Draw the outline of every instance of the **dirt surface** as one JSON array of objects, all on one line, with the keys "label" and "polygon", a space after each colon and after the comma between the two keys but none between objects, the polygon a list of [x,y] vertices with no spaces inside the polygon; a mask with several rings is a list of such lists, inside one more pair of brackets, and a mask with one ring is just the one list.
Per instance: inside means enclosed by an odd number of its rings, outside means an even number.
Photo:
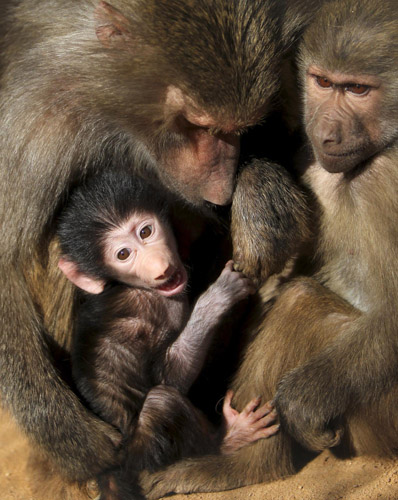
[{"label": "dirt surface", "polygon": [[[176,495],[168,498],[175,500],[292,500],[335,500],[339,499],[350,500],[398,500],[398,461],[378,460],[361,457],[344,461],[336,459],[331,453],[325,452],[308,465],[297,475],[268,484],[261,484],[227,492],[185,495]],[[0,500],[48,500],[49,495],[34,494],[32,489],[33,479],[27,466],[30,448],[26,440],[16,427],[6,412],[0,410]],[[92,492],[83,494],[70,492],[69,496],[60,492],[50,495],[50,500],[62,500],[66,498],[76,500],[93,499],[97,495]],[[44,491],[48,490],[43,483]]]}]

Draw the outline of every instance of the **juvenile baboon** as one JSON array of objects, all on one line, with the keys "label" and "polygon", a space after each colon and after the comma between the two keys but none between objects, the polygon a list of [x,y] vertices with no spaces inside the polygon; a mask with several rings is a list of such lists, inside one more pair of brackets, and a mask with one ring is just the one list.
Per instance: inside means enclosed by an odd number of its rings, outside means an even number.
[{"label": "juvenile baboon", "polygon": [[62,0],[16,0],[2,11],[0,123],[1,273],[1,352],[0,373],[2,400],[28,435],[48,453],[66,476],[82,480],[94,476],[116,463],[120,435],[82,406],[54,366],[52,356],[70,346],[73,290],[53,269],[58,257],[57,248],[49,244],[53,231],[54,219],[68,195],[69,189],[86,175],[114,164],[130,170],[141,164],[142,158],[153,165],[163,182],[193,204],[202,205],[205,200],[219,204],[228,204],[233,191],[239,152],[239,133],[266,116],[279,87],[282,58],[307,19],[312,5],[307,2],[295,18],[280,0],[255,1],[199,0],[115,0],[110,3],[85,0],[70,3]]},{"label": "juvenile baboon", "polygon": [[[396,332],[398,325],[394,311],[398,295],[398,280],[395,270],[398,245],[396,189],[398,185],[397,163],[398,159],[398,77],[398,6],[395,1],[387,0],[380,3],[342,0],[326,7],[323,13],[305,35],[299,62],[304,89],[305,128],[315,157],[302,167],[302,179],[314,194],[320,211],[320,221],[316,252],[315,279],[347,301],[356,311],[354,318],[339,331],[333,343],[315,357],[286,376],[279,385],[276,399],[289,432],[304,445],[314,449],[324,449],[334,441],[333,429],[358,412],[361,416],[375,412],[375,418],[383,422],[373,429],[374,436],[369,445],[364,444],[364,451],[368,451],[379,441],[377,448],[384,453],[395,450],[397,443],[395,407],[397,349]],[[324,32],[322,43],[316,42]],[[308,385],[308,380],[317,381]]]},{"label": "juvenile baboon", "polygon": [[149,498],[158,498],[168,492],[216,491],[271,479],[296,472],[303,447],[318,451],[338,444],[342,439],[352,453],[395,454],[398,447],[397,397],[398,319],[395,311],[398,300],[398,207],[396,194],[398,189],[398,4],[392,0],[376,3],[372,1],[337,0],[326,4],[304,35],[299,59],[304,95],[305,128],[309,139],[308,157],[300,162],[302,179],[312,192],[318,211],[315,238],[316,253],[307,263],[310,277],[299,277],[283,285],[269,307],[269,312],[256,310],[248,327],[247,342],[241,365],[231,386],[235,393],[234,402],[239,409],[247,397],[259,393],[265,398],[274,397],[283,431],[269,440],[259,442],[228,457],[206,457],[178,463],[160,472],[142,478]]}]

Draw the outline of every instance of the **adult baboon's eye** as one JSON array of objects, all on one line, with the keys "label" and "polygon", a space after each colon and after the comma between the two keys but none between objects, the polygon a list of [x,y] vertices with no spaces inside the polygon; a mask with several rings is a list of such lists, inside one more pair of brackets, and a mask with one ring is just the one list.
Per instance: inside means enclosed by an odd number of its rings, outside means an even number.
[{"label": "adult baboon's eye", "polygon": [[117,256],[118,260],[123,261],[127,259],[131,254],[131,250],[127,248],[122,248],[117,254]]},{"label": "adult baboon's eye", "polygon": [[328,88],[332,87],[332,82],[325,77],[316,76],[316,80],[319,86],[323,88]]},{"label": "adult baboon's eye", "polygon": [[143,240],[149,237],[152,233],[152,226],[150,225],[148,225],[146,226],[140,230],[140,238]]},{"label": "adult baboon's eye", "polygon": [[345,87],[345,89],[348,91],[354,94],[360,95],[364,95],[368,93],[370,88],[369,86],[361,84],[350,84]]}]

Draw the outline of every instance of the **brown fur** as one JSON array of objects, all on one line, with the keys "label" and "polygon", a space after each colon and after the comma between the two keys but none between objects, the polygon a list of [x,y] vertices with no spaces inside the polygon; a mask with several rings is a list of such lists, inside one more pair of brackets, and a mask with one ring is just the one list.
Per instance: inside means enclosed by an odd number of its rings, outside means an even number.
[{"label": "brown fur", "polygon": [[[350,306],[311,280],[300,280],[284,286],[269,314],[264,314],[265,304],[260,301],[255,308],[250,321],[245,330],[249,338],[242,355],[242,363],[230,387],[235,391],[234,403],[238,409],[243,405],[246,398],[260,394],[265,398],[273,398],[281,374],[303,362],[310,355],[320,350],[324,344],[332,341],[332,336],[350,317],[352,310]],[[214,491],[231,489],[250,484],[271,480],[294,473],[297,469],[297,447],[288,434],[282,432],[270,439],[263,440],[242,449],[230,457],[207,457],[181,462],[158,473],[143,476],[143,482],[147,496],[151,499],[159,498],[168,492],[184,493],[194,491]],[[305,330],[306,342],[297,350],[297,339],[302,335]],[[307,307],[310,300],[313,307]],[[322,325],[317,321],[324,319]]]},{"label": "brown fur", "polygon": [[[341,75],[348,74],[346,81],[361,84],[368,77],[381,79],[380,85],[346,104],[351,92],[343,90],[335,114],[314,96],[307,79],[305,104],[307,129],[317,160],[310,160],[304,168],[303,180],[314,193],[321,215],[316,255],[318,261],[314,277],[357,309],[357,315],[340,332],[334,344],[284,378],[278,388],[276,399],[287,429],[303,444],[314,449],[322,449],[331,445],[329,427],[352,415],[371,431],[370,421],[383,422],[381,426],[375,425],[373,431],[382,433],[376,450],[385,454],[393,453],[397,447],[395,409],[388,407],[380,411],[385,402],[392,401],[396,390],[396,363],[397,347],[395,342],[397,323],[394,311],[398,296],[398,282],[395,270],[398,248],[396,191],[398,187],[397,158],[398,123],[395,110],[398,104],[396,84],[398,49],[398,9],[396,3],[388,1],[375,5],[372,1],[352,2],[341,0],[326,6],[305,36],[301,54],[302,72],[314,65],[327,72],[331,80],[345,81]],[[335,138],[332,133],[323,145],[314,139],[313,131],[320,127],[325,115],[342,126],[342,139],[333,144]],[[368,156],[352,166],[356,153],[349,154],[345,149],[352,140],[359,140],[370,126],[374,135],[364,143],[363,150]],[[328,171],[329,165],[322,153],[332,144],[334,153],[341,155],[337,170]],[[332,27],[325,42],[311,49],[311,45],[326,24]],[[363,107],[374,99],[377,103],[372,112],[361,113]],[[358,452],[373,452],[375,446],[363,447],[363,440]],[[384,64],[382,74],[376,75],[375,69],[379,63]],[[314,386],[307,385],[308,376],[318,381]],[[344,126],[355,122],[361,124],[352,128]],[[328,387],[327,392],[322,392],[322,387]],[[350,429],[355,434],[355,426]]]},{"label": "brown fur", "polygon": [[[249,326],[241,365],[232,384],[238,408],[244,397],[256,394],[274,398],[282,424],[282,433],[267,441],[261,441],[240,451],[230,458],[210,457],[179,463],[156,474],[142,477],[149,498],[155,499],[169,492],[215,491],[273,479],[296,472],[300,464],[298,459],[305,458],[301,445],[317,451],[340,443],[339,452],[395,455],[398,447],[397,391],[397,329],[398,275],[397,271],[398,243],[397,216],[398,160],[396,107],[398,103],[396,90],[398,9],[395,2],[339,0],[327,3],[304,37],[301,65],[303,81],[310,65],[320,67],[332,81],[347,72],[346,84],[362,84],[361,77],[375,74],[374,68],[382,64],[381,85],[368,94],[380,94],[380,105],[373,114],[361,115],[359,104],[344,108],[340,98],[336,112],[343,121],[346,109],[363,125],[377,125],[378,129],[369,156],[352,167],[348,153],[336,165],[341,171],[328,172],[320,161],[307,156],[301,177],[313,194],[319,215],[315,256],[311,254],[305,268],[312,276],[291,281],[279,288],[270,304],[256,306]],[[322,119],[322,101],[315,101],[306,84],[305,98],[307,131],[317,130],[316,111]],[[346,128],[345,132],[354,137],[362,132]],[[321,145],[312,142],[317,159]],[[336,142],[336,151],[344,147],[344,133],[341,144]],[[340,91],[349,92],[341,84]]]},{"label": "brown fur", "polygon": [[25,269],[25,274],[27,286],[31,293],[32,299],[43,322],[43,326],[50,336],[54,337],[61,348],[70,351],[72,340],[71,332],[73,328],[73,315],[74,309],[70,306],[73,304],[75,295],[75,288],[70,281],[65,278],[57,266],[60,256],[60,252],[57,240],[55,239],[50,242],[47,257],[39,256],[32,260],[32,266]]},{"label": "brown fur", "polygon": [[[68,4],[60,0],[23,0],[10,4],[2,15],[0,125],[0,199],[1,256],[0,270],[3,281],[0,293],[3,367],[0,379],[4,400],[19,424],[52,458],[68,477],[84,480],[115,464],[119,434],[84,408],[55,368],[48,346],[48,336],[53,336],[60,347],[70,346],[70,314],[73,298],[70,288],[44,258],[53,232],[53,221],[63,204],[72,185],[81,181],[86,174],[116,164],[127,169],[139,169],[144,157],[153,165],[164,182],[194,203],[201,204],[214,189],[222,204],[228,202],[232,191],[236,168],[235,162],[213,182],[211,178],[203,192],[203,177],[207,180],[209,157],[180,176],[174,159],[183,151],[193,152],[186,146],[205,134],[204,142],[218,139],[238,143],[235,133],[259,120],[267,114],[278,86],[280,62],[305,20],[289,23],[282,37],[279,27],[285,8],[277,1],[260,2],[199,0],[193,5],[184,1],[115,0],[112,5],[88,0]],[[177,119],[186,108],[165,108],[165,95],[169,85],[182,89],[190,112],[209,119],[209,136],[198,127],[188,128]]]},{"label": "brown fur", "polygon": [[245,167],[238,180],[232,203],[231,218],[231,228],[233,244],[233,256],[236,266],[253,279],[257,284],[264,283],[270,276],[282,271],[288,259],[295,256],[310,236],[309,225],[309,217],[310,213],[307,199],[289,174],[278,165],[266,161],[254,160]]}]

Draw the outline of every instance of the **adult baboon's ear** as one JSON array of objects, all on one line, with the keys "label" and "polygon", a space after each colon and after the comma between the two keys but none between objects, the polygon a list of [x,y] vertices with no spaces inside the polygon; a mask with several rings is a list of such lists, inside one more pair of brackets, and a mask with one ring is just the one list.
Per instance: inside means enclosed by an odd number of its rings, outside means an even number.
[{"label": "adult baboon's ear", "polygon": [[105,283],[103,280],[92,277],[79,270],[78,266],[75,263],[70,261],[63,257],[61,257],[58,263],[58,266],[68,279],[74,284],[83,290],[89,293],[96,294],[101,293],[104,289]]},{"label": "adult baboon's ear", "polygon": [[96,24],[96,34],[98,39],[102,44],[104,46],[108,48],[114,48],[126,46],[128,42],[133,40],[132,35],[128,28],[128,19],[116,9],[104,1],[101,1],[96,8],[94,13]]}]

